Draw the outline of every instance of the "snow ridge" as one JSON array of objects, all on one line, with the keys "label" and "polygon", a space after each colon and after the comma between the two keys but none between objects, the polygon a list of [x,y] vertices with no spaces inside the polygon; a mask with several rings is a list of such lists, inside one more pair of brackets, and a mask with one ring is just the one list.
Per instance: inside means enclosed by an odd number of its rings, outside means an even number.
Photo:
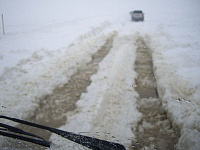
[{"label": "snow ridge", "polygon": [[[200,88],[198,78],[195,74],[199,74],[196,67],[189,68],[186,66],[194,66],[199,63],[197,58],[199,54],[195,51],[190,52],[187,47],[183,47],[183,44],[178,43],[175,38],[172,38],[172,35],[166,34],[163,31],[161,40],[156,39],[158,38],[152,38],[151,41],[147,35],[146,38],[146,42],[149,44],[153,51],[153,56],[155,76],[157,81],[158,90],[159,96],[162,100],[162,103],[168,114],[175,128],[178,127],[180,130],[181,136],[177,144],[177,148],[183,150],[195,150],[199,149],[200,145],[200,130],[199,126],[200,122],[200,113],[199,109],[200,105],[199,101],[200,93],[199,94]],[[186,59],[192,59],[189,57],[193,57],[194,64],[190,61],[185,65],[180,62]],[[180,73],[182,68],[186,68],[181,75]],[[195,72],[194,74],[189,72],[190,70]],[[196,55],[192,56],[191,53],[196,53]],[[191,80],[191,75],[193,77]],[[174,48],[176,51],[174,52]]]},{"label": "snow ridge", "polygon": [[92,54],[96,53],[101,46],[105,44],[107,38],[112,35],[112,33],[104,35],[104,33],[111,31],[105,29],[109,28],[109,23],[105,23],[95,29],[94,27],[91,32],[84,35],[79,38],[76,43],[70,45],[67,49],[63,48],[53,52],[47,50],[37,53],[36,51],[30,58],[20,61],[17,66],[13,67],[7,68],[4,72],[0,77],[0,94],[1,96],[0,101],[0,105],[2,108],[1,114],[8,115],[14,117],[20,118],[24,118],[34,113],[35,108],[38,107],[38,103],[42,97],[52,92],[53,89],[58,86],[61,86],[65,83],[67,83],[71,75],[79,68],[85,65],[92,60]]},{"label": "snow ridge", "polygon": [[[135,137],[132,131],[132,127],[136,126],[141,116],[136,107],[136,98],[138,95],[134,90],[133,86],[135,83],[136,74],[133,69],[134,66],[136,49],[134,45],[135,37],[131,35],[124,35],[119,34],[114,40],[113,48],[111,49],[109,53],[99,65],[99,70],[96,75],[92,76],[92,81],[91,85],[87,89],[87,93],[82,94],[81,99],[77,103],[77,112],[73,112],[71,116],[68,117],[66,125],[60,128],[65,130],[78,133],[85,132],[89,135],[98,138],[116,142],[119,142],[123,144],[128,148],[132,142]],[[52,136],[51,138],[53,142],[61,146],[61,149],[70,147],[74,149],[84,149],[84,148],[72,142],[61,139],[60,137]]]}]

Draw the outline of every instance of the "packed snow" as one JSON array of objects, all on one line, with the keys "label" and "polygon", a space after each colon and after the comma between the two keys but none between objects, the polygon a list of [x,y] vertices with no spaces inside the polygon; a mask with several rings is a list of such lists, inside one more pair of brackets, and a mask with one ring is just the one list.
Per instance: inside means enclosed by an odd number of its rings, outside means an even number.
[{"label": "packed snow", "polygon": [[[77,133],[82,132],[89,132],[89,134],[101,139],[108,140],[115,142],[119,142],[123,144],[127,147],[131,145],[131,139],[135,138],[131,130],[132,125],[136,125],[141,116],[136,107],[136,100],[137,94],[134,90],[134,86],[135,82],[134,79],[136,75],[133,69],[134,62],[136,49],[133,43],[135,39],[134,35],[130,36],[124,35],[118,35],[114,40],[113,46],[109,53],[103,61],[99,65],[99,70],[91,79],[92,83],[87,89],[87,93],[82,94],[81,98],[77,104],[77,109],[78,113],[69,117],[66,125],[61,128],[65,130],[66,129]],[[61,140],[56,138],[54,144],[57,140],[62,143],[62,147],[75,147],[72,142],[59,141]]]},{"label": "packed snow", "polygon": [[[185,150],[196,150],[200,149],[200,51],[200,0],[155,0],[151,1],[147,0],[86,0],[82,1],[78,0],[41,0],[0,0],[0,14],[4,14],[5,36],[2,32],[2,22],[0,26],[0,97],[1,115],[6,115],[12,117],[25,118],[33,114],[41,99],[52,92],[55,88],[66,84],[70,78],[79,68],[83,67],[92,60],[92,55],[96,53],[105,43],[108,38],[115,33],[113,46],[107,55],[99,65],[98,72],[92,76],[90,85],[77,103],[77,108],[75,112],[70,112],[67,116],[67,122],[61,129],[77,132],[88,132],[89,135],[108,140],[123,143],[128,150],[135,137],[133,130],[136,126],[141,117],[136,105],[137,93],[134,89],[134,83],[137,75],[134,70],[134,65],[136,54],[136,46],[135,41],[138,36],[142,36],[152,51],[153,63],[154,71],[157,83],[159,97],[162,102],[162,104],[174,126],[180,129],[181,136],[177,144],[178,149]],[[131,22],[129,12],[136,9],[141,9],[145,14],[145,18],[144,22]],[[71,146],[75,148],[71,142],[62,142],[66,140],[53,135],[51,138],[53,142],[59,145],[61,149]],[[1,119],[1,123],[6,121]]]}]

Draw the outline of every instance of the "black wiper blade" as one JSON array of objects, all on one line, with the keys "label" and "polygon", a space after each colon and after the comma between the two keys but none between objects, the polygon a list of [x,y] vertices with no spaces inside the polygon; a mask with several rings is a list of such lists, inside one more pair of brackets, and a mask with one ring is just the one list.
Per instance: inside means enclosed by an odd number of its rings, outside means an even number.
[{"label": "black wiper blade", "polygon": [[[49,147],[50,147],[51,143],[52,142],[46,141],[42,138],[38,136],[28,132],[24,131],[21,129],[14,127],[4,124],[0,123],[0,127],[3,127],[1,128],[0,129],[0,135],[1,135],[12,138],[18,139],[29,142],[37,144],[42,146]],[[26,136],[21,136],[24,135]],[[17,135],[18,134],[20,135]]]},{"label": "black wiper blade", "polygon": [[[98,139],[96,138],[85,136],[78,134],[77,134],[70,132],[65,131],[53,128],[38,124],[18,119],[0,115],[0,119],[1,118],[9,120],[23,124],[34,127],[46,130],[52,132],[61,136],[67,139],[82,145],[94,150],[125,150],[125,147],[121,144]],[[1,131],[0,134],[1,136]]]},{"label": "black wiper blade", "polygon": [[28,132],[24,131],[21,129],[14,127],[4,124],[0,123],[0,127],[4,127],[2,129],[3,131],[7,131],[20,134],[32,137],[37,138],[41,140],[46,141],[44,139],[38,136]]},{"label": "black wiper blade", "polygon": [[51,143],[51,142],[43,140],[30,138],[25,136],[19,135],[14,134],[0,131],[0,135],[8,137],[17,139],[33,143],[39,145],[47,147],[50,147]]}]

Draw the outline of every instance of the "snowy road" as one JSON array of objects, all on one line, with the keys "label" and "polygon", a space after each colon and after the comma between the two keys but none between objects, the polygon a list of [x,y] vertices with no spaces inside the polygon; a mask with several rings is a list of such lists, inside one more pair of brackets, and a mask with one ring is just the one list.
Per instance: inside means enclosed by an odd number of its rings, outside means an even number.
[{"label": "snowy road", "polygon": [[[36,98],[33,102],[35,106],[32,107],[25,119],[37,123],[77,133],[123,144],[127,149],[138,150],[142,148],[161,149],[166,150],[175,148],[180,136],[180,128],[177,127],[174,120],[170,120],[166,111],[159,96],[153,67],[152,54],[151,50],[147,43],[149,41],[139,34],[141,33],[127,34],[127,31],[114,31],[104,34],[97,33],[98,27],[94,36],[81,37],[81,41],[69,46],[69,50],[65,55],[61,55],[51,62],[51,68],[45,68],[44,73],[37,76],[45,79],[54,78],[60,82],[54,72],[59,71],[59,67],[64,68],[64,72],[61,71],[62,77],[67,76],[67,80],[61,84],[52,84],[53,91]],[[52,149],[87,149],[84,147],[50,133],[36,129],[22,126],[17,126],[36,134],[40,133],[40,135],[46,139],[49,139],[57,145],[50,148]],[[7,139],[7,142],[4,141],[3,147],[20,148],[45,149],[41,147],[31,144],[23,143],[17,140]],[[52,68],[51,75],[47,74]],[[86,48],[81,51],[78,48]],[[26,85],[30,87],[29,82]],[[149,40],[152,37],[148,36]],[[24,111],[29,108],[25,108]]]},{"label": "snowy road", "polygon": [[[171,149],[176,145],[178,150],[200,150],[200,144],[200,35],[200,0],[154,0],[154,2],[147,0],[86,0],[82,1],[78,0],[20,0],[16,1],[0,0],[0,14],[4,15],[5,35],[0,32],[0,111],[2,115],[28,120],[60,128],[65,130],[121,143],[125,145],[127,149],[139,149],[143,147],[150,148]],[[52,147],[52,149],[84,149],[83,147],[49,133],[40,132],[35,130],[34,132],[40,133],[46,138],[57,144],[57,148]],[[9,149],[23,148],[42,149],[32,145],[0,136],[0,149],[5,147],[1,144],[7,140]],[[140,8],[145,14],[145,22],[131,22],[129,12]],[[0,119],[0,123],[16,125],[4,119]],[[159,139],[163,134],[164,140]],[[0,22],[0,30],[3,26]]]},{"label": "snowy road", "polygon": [[[124,144],[127,148],[131,146],[132,141],[135,137],[132,131],[133,124],[136,124],[140,117],[140,113],[138,111],[136,107],[136,103],[135,98],[138,94],[134,92],[134,88],[133,86],[135,83],[134,77],[136,77],[133,67],[135,60],[135,48],[134,44],[135,40],[135,35],[124,35],[119,33],[113,40],[113,45],[108,54],[102,61],[99,65],[99,68],[96,74],[91,77],[91,84],[87,88],[87,93],[83,93],[80,99],[77,103],[77,108],[75,112],[68,116],[67,123],[61,129],[69,130],[78,133],[83,132],[88,135],[107,140],[117,142]],[[61,150],[64,146],[65,148],[82,149],[79,145],[75,144],[75,145],[71,142],[52,136],[51,139],[59,145],[62,145]]]},{"label": "snowy road", "polygon": [[150,48],[145,44],[143,37],[138,37],[136,44],[138,46],[137,51],[137,58],[135,64],[135,69],[138,75],[136,82],[136,86],[135,88],[139,95],[137,103],[138,105],[138,109],[143,115],[136,129],[137,142],[133,143],[133,149],[135,150],[148,148],[161,150],[171,150],[175,149],[177,143],[179,138],[179,132],[173,127],[171,122],[168,117],[166,112],[162,106],[162,102],[158,95],[156,81],[153,68],[152,57],[152,52]]},{"label": "snowy road", "polygon": [[[105,42],[95,53],[91,54],[91,60],[80,68],[74,69],[76,70],[70,77],[67,83],[55,88],[52,93],[45,96],[39,99],[37,106],[34,112],[25,119],[28,120],[58,128],[62,125],[61,129],[73,132],[80,133],[98,138],[120,143],[124,144],[126,148],[130,148],[132,142],[135,138],[135,134],[131,130],[136,127],[137,123],[140,119],[141,115],[137,109],[136,98],[138,94],[136,93],[134,89],[136,74],[134,70],[134,66],[136,55],[136,48],[135,44],[136,39],[136,35],[128,35],[121,33],[116,33],[108,34],[104,36]],[[67,148],[80,149],[85,149],[77,144],[75,144],[52,134],[51,140],[58,145],[55,149],[63,149]],[[27,128],[21,127],[33,133],[38,133],[47,139],[49,138],[50,134],[42,131],[31,128]],[[6,146],[23,148],[24,144],[19,144],[15,141],[9,143],[16,143],[13,145],[5,144]],[[27,147],[31,147],[34,149],[42,149],[31,145],[25,144]],[[81,59],[86,60],[83,55]],[[91,49],[96,49],[95,47],[91,47]]]},{"label": "snowy road", "polygon": [[[74,111],[76,102],[80,99],[81,94],[86,92],[86,88],[90,85],[91,81],[90,80],[91,76],[96,73],[98,69],[98,65],[107,54],[111,48],[112,46],[113,40],[113,36],[115,35],[111,35],[107,40],[105,44],[98,50],[98,52],[92,55],[92,61],[87,64],[83,67],[79,69],[73,74],[68,83],[64,84],[62,87],[58,87],[54,89],[53,93],[44,97],[44,99],[40,99],[39,105],[37,109],[35,111],[33,116],[29,116],[26,120],[30,120],[37,123],[57,128],[65,124],[67,118],[66,113],[70,111]],[[42,133],[39,129],[31,129],[33,128],[27,129],[26,127],[26,130],[28,130],[35,134],[40,131],[40,133],[43,137],[47,139],[50,137],[50,133],[46,132]]]},{"label": "snowy road", "polygon": [[[142,148],[153,148],[166,150],[170,149],[174,149],[180,136],[179,129],[173,126],[170,119],[168,118],[166,110],[162,106],[162,102],[158,95],[156,82],[153,68],[152,55],[151,49],[147,45],[143,37],[138,33],[131,35],[122,32],[112,32],[102,36],[103,42],[97,47],[93,44],[90,49],[96,49],[95,52],[90,53],[90,59],[87,60],[87,51],[82,57],[76,56],[82,60],[75,60],[69,62],[77,61],[77,63],[84,62],[84,64],[73,66],[73,73],[71,73],[68,81],[60,86],[56,86],[50,94],[44,95],[40,98],[34,111],[24,119],[37,123],[73,132],[123,144],[128,149],[138,150]],[[58,146],[50,148],[52,149],[85,149],[84,147],[67,140],[45,131],[22,126],[17,126],[36,134],[40,133],[41,136],[52,141]],[[34,149],[44,149],[33,144],[22,143],[16,140],[8,142],[4,143],[4,147],[19,148],[28,147]],[[59,61],[60,67],[64,59]],[[96,39],[89,39],[90,42]],[[69,59],[70,55],[65,58]],[[71,46],[76,48],[76,45]]]}]

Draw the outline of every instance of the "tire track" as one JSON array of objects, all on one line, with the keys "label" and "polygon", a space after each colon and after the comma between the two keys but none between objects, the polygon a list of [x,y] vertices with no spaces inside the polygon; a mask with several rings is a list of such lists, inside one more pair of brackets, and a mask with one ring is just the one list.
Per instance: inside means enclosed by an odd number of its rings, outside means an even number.
[{"label": "tire track", "polygon": [[[39,108],[35,111],[34,116],[32,116],[30,120],[37,123],[50,126],[56,128],[57,128],[65,124],[66,120],[66,114],[67,112],[75,110],[75,105],[76,103],[79,99],[82,93],[85,93],[87,88],[90,84],[91,83],[90,78],[92,75],[96,73],[98,69],[98,65],[107,54],[111,48],[112,47],[113,37],[109,39],[108,39],[104,46],[95,54],[92,57],[92,61],[83,68],[79,69],[76,74],[74,74],[71,78],[68,83],[61,87],[56,88],[52,94],[47,96],[46,97],[45,99],[41,100],[41,102]],[[51,136],[49,134],[42,135],[47,139]]]},{"label": "tire track", "polygon": [[179,134],[177,130],[172,127],[172,124],[168,118],[166,113],[162,106],[157,93],[156,81],[154,77],[152,58],[150,50],[146,45],[142,37],[139,37],[136,42],[137,46],[138,46],[137,51],[137,56],[135,64],[136,65],[135,70],[138,74],[138,78],[136,80],[136,85],[135,90],[139,93],[138,104],[138,109],[143,115],[142,119],[138,124],[136,131],[137,142],[133,143],[133,150],[145,149],[166,150],[171,150],[175,149],[177,143],[179,138]]},{"label": "tire track", "polygon": [[[109,53],[106,57],[101,63],[98,71],[92,78],[92,82],[88,88],[88,92],[81,96],[81,99],[77,103],[77,109],[78,113],[72,114],[68,119],[66,125],[62,126],[61,129],[68,130],[75,133],[79,133],[88,136],[94,137],[105,140],[120,143],[127,147],[131,146],[132,141],[135,137],[132,131],[132,124],[137,125],[137,123],[140,119],[141,115],[138,111],[136,107],[136,98],[137,94],[133,88],[134,81],[136,74],[133,69],[133,67],[135,60],[136,46],[134,45],[135,39],[135,35],[128,35],[123,33],[119,33],[114,39],[113,46]],[[59,150],[66,149],[72,149],[83,150],[88,149],[75,143],[61,139],[56,136],[52,135],[51,138],[56,145],[60,146]]]},{"label": "tire track", "polygon": [[[57,128],[65,124],[67,119],[67,115],[66,117],[67,112],[75,110],[76,106],[75,107],[76,102],[80,99],[81,94],[86,92],[87,88],[90,84],[91,83],[90,79],[92,75],[96,73],[98,69],[98,65],[108,53],[109,51],[112,47],[114,35],[111,36],[111,37],[107,39],[107,41],[92,57],[92,61],[85,66],[84,68],[80,68],[70,79],[69,82],[61,87],[57,87],[53,92],[51,95],[46,95],[44,98],[40,99],[40,103],[38,108],[35,110],[34,115],[30,117],[25,119],[26,120],[40,124],[52,127]],[[17,140],[12,140],[12,142],[9,142],[9,138],[7,143],[6,141],[6,147],[12,148],[20,148],[24,147],[32,149],[45,149],[44,147],[38,146],[34,144],[23,142],[21,142]],[[50,138],[51,134],[50,132],[42,130],[35,128],[29,127],[22,125],[18,126],[18,127],[23,129],[24,130],[40,136],[47,140]]]}]

